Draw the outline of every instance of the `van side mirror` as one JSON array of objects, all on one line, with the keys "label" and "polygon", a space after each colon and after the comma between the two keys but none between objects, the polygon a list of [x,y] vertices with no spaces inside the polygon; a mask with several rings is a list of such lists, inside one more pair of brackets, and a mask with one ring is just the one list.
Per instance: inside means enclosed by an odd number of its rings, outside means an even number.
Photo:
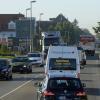
[{"label": "van side mirror", "polygon": [[41,82],[36,82],[35,81],[34,86],[39,87],[40,87],[42,86]]}]

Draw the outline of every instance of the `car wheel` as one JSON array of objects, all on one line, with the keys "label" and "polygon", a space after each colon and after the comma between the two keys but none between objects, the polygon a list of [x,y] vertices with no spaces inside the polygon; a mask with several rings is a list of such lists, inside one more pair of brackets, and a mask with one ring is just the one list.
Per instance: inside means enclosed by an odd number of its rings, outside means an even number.
[{"label": "car wheel", "polygon": [[12,74],[9,78],[10,80],[14,79],[12,77]]},{"label": "car wheel", "polygon": [[9,77],[7,75],[6,80],[9,80]]},{"label": "car wheel", "polygon": [[7,76],[6,79],[7,80],[12,80],[12,74],[11,76]]},{"label": "car wheel", "polygon": [[40,100],[44,100],[44,99],[41,95]]},{"label": "car wheel", "polygon": [[10,76],[8,76],[7,75],[6,80],[10,80]]},{"label": "car wheel", "polygon": [[29,66],[29,70],[28,68],[27,73],[32,73],[32,66]]},{"label": "car wheel", "polygon": [[31,68],[28,72],[28,73],[32,73],[32,69]]},{"label": "car wheel", "polygon": [[37,100],[43,100],[40,96],[38,92],[37,93]]}]

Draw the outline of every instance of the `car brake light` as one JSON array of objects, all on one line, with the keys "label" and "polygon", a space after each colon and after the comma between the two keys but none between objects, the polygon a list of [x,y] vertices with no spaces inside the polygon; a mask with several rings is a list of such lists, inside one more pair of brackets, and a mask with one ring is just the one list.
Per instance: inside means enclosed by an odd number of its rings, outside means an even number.
[{"label": "car brake light", "polygon": [[75,94],[78,96],[85,96],[87,94],[84,92],[79,92]]},{"label": "car brake light", "polygon": [[55,94],[49,91],[44,91],[43,94],[45,96],[54,96]]}]

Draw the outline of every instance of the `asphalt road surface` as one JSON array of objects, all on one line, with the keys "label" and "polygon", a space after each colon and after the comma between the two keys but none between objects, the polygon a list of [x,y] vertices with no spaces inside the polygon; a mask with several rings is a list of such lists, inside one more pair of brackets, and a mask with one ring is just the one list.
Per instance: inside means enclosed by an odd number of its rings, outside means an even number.
[{"label": "asphalt road surface", "polygon": [[[11,81],[2,81],[1,79],[0,84],[0,100],[37,100],[36,97],[36,87],[34,87],[33,83],[37,81],[41,81],[42,80],[44,76],[43,72],[43,68],[35,67],[33,67],[33,73],[31,74],[22,74],[16,73],[18,74],[13,74],[13,80]],[[95,57],[87,57],[87,64],[84,69],[81,69],[81,79],[83,83],[86,83],[86,89],[88,96],[88,100],[100,100],[100,60],[98,60],[98,55],[93,56]]]}]

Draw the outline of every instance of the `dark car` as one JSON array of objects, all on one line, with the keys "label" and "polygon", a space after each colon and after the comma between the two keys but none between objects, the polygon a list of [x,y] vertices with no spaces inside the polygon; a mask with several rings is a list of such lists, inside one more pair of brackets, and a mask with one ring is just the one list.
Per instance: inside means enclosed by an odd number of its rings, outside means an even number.
[{"label": "dark car", "polygon": [[8,80],[12,79],[12,68],[9,61],[7,60],[9,59],[0,59],[0,79],[4,79]]},{"label": "dark car", "polygon": [[14,66],[12,68],[13,72],[18,72],[22,73],[27,72],[28,73],[32,73],[32,66],[30,61],[27,57],[21,56],[19,57],[13,58],[11,62],[12,62],[12,66]]},{"label": "dark car", "polygon": [[81,79],[76,78],[60,77],[55,77],[53,78],[46,78],[43,83],[39,85],[39,88],[37,92],[37,96],[38,100],[87,100],[87,96],[82,84],[80,80]]}]

